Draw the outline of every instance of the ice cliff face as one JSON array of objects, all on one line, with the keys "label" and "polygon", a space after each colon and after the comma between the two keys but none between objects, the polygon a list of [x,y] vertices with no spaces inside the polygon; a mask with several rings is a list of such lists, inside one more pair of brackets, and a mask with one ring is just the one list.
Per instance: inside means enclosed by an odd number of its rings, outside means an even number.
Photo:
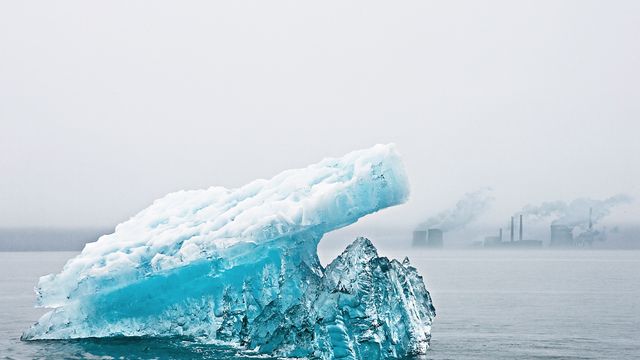
[{"label": "ice cliff face", "polygon": [[327,159],[303,169],[285,171],[269,180],[258,180],[234,190],[219,187],[169,194],[116,228],[115,232],[87,245],[81,254],[70,260],[59,274],[42,276],[36,289],[38,306],[54,308],[23,334],[23,340],[123,336],[170,336],[183,335],[230,342],[265,353],[287,356],[307,356],[323,358],[359,358],[376,355],[384,357],[423,352],[428,345],[430,326],[434,313],[428,293],[415,269],[405,264],[379,257],[369,240],[359,239],[325,269],[320,264],[315,249],[324,233],[351,224],[364,215],[404,202],[408,195],[408,182],[397,153],[392,145],[378,145],[370,149],[353,152],[341,158]]},{"label": "ice cliff face", "polygon": [[372,359],[404,357],[410,355],[424,354],[429,347],[431,323],[435,315],[430,296],[421,277],[406,259],[403,263],[378,256],[377,250],[367,238],[358,238],[337,258],[327,266],[322,277],[311,276],[308,280],[308,287],[300,302],[291,306],[282,305],[277,300],[269,304],[263,313],[254,320],[245,342],[249,348],[255,348],[262,352],[283,356],[294,356],[327,359]]}]

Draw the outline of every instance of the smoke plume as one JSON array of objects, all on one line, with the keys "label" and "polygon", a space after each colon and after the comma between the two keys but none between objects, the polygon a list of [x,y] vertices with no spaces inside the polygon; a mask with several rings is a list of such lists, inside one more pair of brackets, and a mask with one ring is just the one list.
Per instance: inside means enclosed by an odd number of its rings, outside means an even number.
[{"label": "smoke plume", "polygon": [[576,199],[570,202],[557,201],[551,202],[545,202],[537,206],[528,205],[523,208],[522,214],[530,218],[539,220],[549,218],[554,218],[552,224],[557,225],[565,225],[573,229],[576,228],[586,229],[589,224],[589,217],[590,209],[592,209],[591,221],[595,225],[603,218],[610,214],[612,207],[632,202],[632,198],[624,194],[619,194],[603,200],[597,200],[585,198]]},{"label": "smoke plume", "polygon": [[466,193],[456,204],[453,208],[441,212],[429,218],[425,221],[419,224],[417,230],[425,230],[431,228],[437,228],[446,231],[456,230],[464,227],[476,219],[488,209],[489,205],[493,199],[490,188],[484,188],[474,192]]}]

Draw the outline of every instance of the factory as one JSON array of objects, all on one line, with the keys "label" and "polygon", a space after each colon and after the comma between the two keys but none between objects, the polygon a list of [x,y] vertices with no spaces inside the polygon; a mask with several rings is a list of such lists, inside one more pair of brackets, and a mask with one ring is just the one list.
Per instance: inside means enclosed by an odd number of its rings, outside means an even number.
[{"label": "factory", "polygon": [[573,237],[572,230],[569,226],[560,224],[552,224],[550,228],[550,247],[572,247],[574,242]]},{"label": "factory", "polygon": [[413,233],[413,237],[412,246],[415,247],[426,247],[427,245],[427,231],[425,230],[415,230]]},{"label": "factory", "polygon": [[498,236],[488,236],[484,238],[484,247],[494,247],[499,246],[502,242],[502,238],[503,234],[502,229],[500,227]]},{"label": "factory", "polygon": [[432,228],[427,230],[415,230],[413,233],[413,241],[412,243],[413,247],[434,248],[443,248],[443,231],[436,228]]},{"label": "factory", "polygon": [[[549,247],[554,248],[565,248],[574,247],[591,246],[594,241],[605,239],[605,232],[593,230],[592,209],[589,209],[588,227],[585,231],[574,237],[573,230],[577,225],[572,226],[564,223],[559,219],[550,225],[550,238]],[[497,234],[484,237],[483,241],[477,241],[473,243],[473,247],[496,248],[520,248],[524,249],[541,248],[543,245],[543,240],[525,239],[524,224],[523,214],[518,214],[517,225],[515,216],[511,216],[509,226],[508,238],[504,240],[503,228],[498,229]],[[444,242],[444,234],[441,227],[425,228],[418,229],[413,232],[413,239],[412,246],[416,248],[425,248],[436,249],[443,248]],[[579,224],[586,224],[586,221]]]},{"label": "factory", "polygon": [[485,248],[515,248],[513,247],[522,248],[538,248],[542,247],[542,241],[538,240],[526,240],[522,238],[524,233],[523,229],[523,215],[519,215],[519,226],[518,230],[519,234],[517,242],[515,239],[515,234],[514,217],[512,216],[510,220],[510,237],[509,241],[503,241],[502,238],[503,237],[502,228],[500,228],[498,236],[491,236],[485,237],[483,244]]},{"label": "factory", "polygon": [[574,238],[573,233],[573,228],[567,225],[554,223],[550,226],[550,247],[562,248],[591,245],[596,237],[600,233],[593,230],[593,223],[592,219],[593,209],[590,207],[589,212],[588,226],[587,231]]}]

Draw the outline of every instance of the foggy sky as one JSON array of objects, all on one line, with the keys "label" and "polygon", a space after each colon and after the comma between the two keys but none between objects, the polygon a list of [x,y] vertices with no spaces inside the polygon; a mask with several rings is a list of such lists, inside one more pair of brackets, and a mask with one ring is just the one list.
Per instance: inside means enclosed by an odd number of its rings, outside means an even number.
[{"label": "foggy sky", "polygon": [[[356,227],[369,224],[410,227],[452,205],[465,193],[490,185],[495,200],[482,221],[502,221],[526,204],[583,197],[604,198],[623,192],[640,199],[640,90],[640,1],[521,1],[291,2],[231,1],[209,2],[122,1],[94,2],[5,1],[0,6],[0,226],[106,226],[123,221],[168,192],[220,185],[236,188],[250,181],[378,143],[395,142],[402,153],[413,188],[410,203],[369,217]],[[640,214],[636,203],[615,210],[611,216],[620,221],[634,221]]]}]

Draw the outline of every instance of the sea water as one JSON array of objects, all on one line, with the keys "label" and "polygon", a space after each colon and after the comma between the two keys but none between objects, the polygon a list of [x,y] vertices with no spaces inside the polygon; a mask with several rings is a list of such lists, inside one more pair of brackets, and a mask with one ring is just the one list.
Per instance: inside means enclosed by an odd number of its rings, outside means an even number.
[{"label": "sea water", "polygon": [[[385,251],[380,254],[401,259],[407,254],[423,276],[433,298],[437,313],[432,332],[432,347],[425,359],[627,359],[640,358],[640,337],[637,332],[640,327],[640,251],[588,250],[552,251],[548,250],[514,251],[452,250],[437,251],[419,250]],[[76,253],[67,252],[0,252],[0,359],[242,359],[233,348],[198,343],[188,339],[107,339],[21,342],[20,334],[46,311],[33,308],[35,296],[32,290],[39,276],[59,271],[65,262]],[[335,255],[321,253],[324,261]]]}]

